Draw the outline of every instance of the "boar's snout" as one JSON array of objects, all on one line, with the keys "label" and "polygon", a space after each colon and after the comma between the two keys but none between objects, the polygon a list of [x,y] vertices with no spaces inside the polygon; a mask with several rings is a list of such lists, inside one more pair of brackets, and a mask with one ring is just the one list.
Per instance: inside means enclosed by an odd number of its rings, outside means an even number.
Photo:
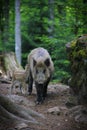
[{"label": "boar's snout", "polygon": [[36,75],[36,82],[39,84],[44,84],[44,83],[46,79],[44,74],[40,74]]},{"label": "boar's snout", "polygon": [[40,76],[39,80],[38,78],[36,82],[39,84],[44,84],[45,80],[45,78],[42,79]]}]

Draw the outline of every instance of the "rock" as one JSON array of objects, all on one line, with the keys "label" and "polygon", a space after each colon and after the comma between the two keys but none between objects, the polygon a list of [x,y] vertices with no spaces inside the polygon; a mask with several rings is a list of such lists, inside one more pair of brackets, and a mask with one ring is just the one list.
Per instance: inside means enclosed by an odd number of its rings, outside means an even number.
[{"label": "rock", "polygon": [[47,112],[48,113],[55,115],[57,115],[64,114],[65,116],[65,114],[68,110],[68,108],[64,106],[59,106],[61,107],[56,106],[52,108],[50,108],[48,109]]},{"label": "rock", "polygon": [[69,108],[70,108],[76,105],[75,103],[68,101],[64,104]]},{"label": "rock", "polygon": [[61,112],[62,110],[63,112],[68,110],[67,107],[63,106],[61,106],[60,108]]},{"label": "rock", "polygon": [[87,115],[80,113],[82,114],[80,114],[76,116],[75,117],[75,121],[80,123],[87,124]]},{"label": "rock", "polygon": [[49,85],[48,87],[49,91],[57,93],[61,93],[64,92],[69,91],[69,86],[68,85],[64,85],[60,83],[61,84]]},{"label": "rock", "polygon": [[71,96],[67,99],[69,100],[64,104],[69,108],[76,106],[78,103],[77,102],[77,98],[75,96]]},{"label": "rock", "polygon": [[49,113],[55,115],[60,115],[61,112],[59,107],[55,107],[48,109],[47,113]]}]

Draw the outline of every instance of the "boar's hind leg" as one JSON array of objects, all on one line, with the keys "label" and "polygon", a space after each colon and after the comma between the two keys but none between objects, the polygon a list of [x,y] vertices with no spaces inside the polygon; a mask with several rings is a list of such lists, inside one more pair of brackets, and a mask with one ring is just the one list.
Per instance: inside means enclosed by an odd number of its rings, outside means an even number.
[{"label": "boar's hind leg", "polygon": [[30,73],[29,77],[29,81],[28,92],[30,96],[32,92],[33,83],[33,80],[31,72]]}]

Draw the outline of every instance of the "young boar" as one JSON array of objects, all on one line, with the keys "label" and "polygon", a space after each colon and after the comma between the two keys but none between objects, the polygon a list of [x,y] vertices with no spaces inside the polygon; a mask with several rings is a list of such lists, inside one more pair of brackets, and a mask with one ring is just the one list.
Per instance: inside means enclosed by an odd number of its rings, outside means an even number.
[{"label": "young boar", "polygon": [[35,83],[36,91],[37,91],[37,95],[36,104],[41,104],[44,100],[47,94],[47,89],[48,83],[49,83],[52,76],[52,74],[54,70],[54,66],[50,56],[46,49],[40,47],[38,48],[37,48],[31,51],[31,52],[28,57],[29,73],[29,86],[28,88],[29,96],[32,92],[33,81]]}]

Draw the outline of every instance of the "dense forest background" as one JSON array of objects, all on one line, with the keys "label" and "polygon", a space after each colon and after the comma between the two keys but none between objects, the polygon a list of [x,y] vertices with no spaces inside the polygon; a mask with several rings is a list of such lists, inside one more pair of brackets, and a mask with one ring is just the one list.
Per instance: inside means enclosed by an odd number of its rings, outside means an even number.
[{"label": "dense forest background", "polygon": [[[31,50],[37,47],[43,47],[47,49],[52,57],[54,64],[55,68],[55,72],[53,78],[54,82],[55,80],[56,82],[69,77],[71,74],[69,67],[70,69],[70,64],[67,57],[66,49],[65,45],[69,42],[81,35],[87,33],[87,1],[85,0],[35,0],[24,0],[20,1],[20,16],[21,44],[22,64],[24,67],[25,65],[27,60],[27,56]],[[5,52],[14,51],[15,53],[15,4],[15,0],[0,0],[0,52]]]}]

